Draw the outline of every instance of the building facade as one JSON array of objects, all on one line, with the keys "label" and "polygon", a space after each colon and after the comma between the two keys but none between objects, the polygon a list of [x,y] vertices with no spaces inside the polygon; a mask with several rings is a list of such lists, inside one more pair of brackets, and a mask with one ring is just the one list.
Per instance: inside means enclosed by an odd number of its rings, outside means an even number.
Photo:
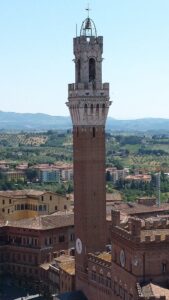
[{"label": "building facade", "polygon": [[41,215],[51,214],[58,211],[62,211],[66,212],[66,211],[70,210],[71,201],[70,201],[69,197],[60,195],[55,193],[45,191],[31,190],[18,190],[14,191],[0,191],[0,217],[6,220],[16,220],[35,217]]},{"label": "building facade", "polygon": [[40,175],[39,178],[41,182],[48,182],[46,183],[53,182],[60,182],[60,171],[57,169],[43,169],[39,171]]},{"label": "building facade", "polygon": [[54,259],[64,253],[66,253],[74,247],[74,215],[71,213],[59,213],[49,216],[41,216],[29,219],[25,219],[16,221],[0,222],[0,275],[10,274],[16,278],[24,279],[27,280],[28,278],[33,281],[37,281],[41,279],[41,267],[42,265],[51,263]]}]

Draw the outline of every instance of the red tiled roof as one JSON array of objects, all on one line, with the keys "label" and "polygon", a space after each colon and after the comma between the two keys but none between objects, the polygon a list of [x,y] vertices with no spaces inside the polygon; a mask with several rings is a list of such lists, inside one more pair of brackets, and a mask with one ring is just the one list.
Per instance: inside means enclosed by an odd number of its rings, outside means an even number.
[{"label": "red tiled roof", "polygon": [[51,215],[40,216],[33,218],[25,219],[14,221],[9,221],[7,222],[2,224],[1,226],[6,226],[23,228],[34,229],[46,230],[47,229],[57,228],[70,226],[74,226],[74,214],[71,212],[66,212],[68,213],[62,212],[57,213],[59,214]]}]

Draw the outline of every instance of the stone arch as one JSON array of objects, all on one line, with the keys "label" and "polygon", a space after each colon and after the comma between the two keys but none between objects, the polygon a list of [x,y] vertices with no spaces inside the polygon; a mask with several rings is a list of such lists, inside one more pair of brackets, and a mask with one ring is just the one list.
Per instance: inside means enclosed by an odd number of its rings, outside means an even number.
[{"label": "stone arch", "polygon": [[93,115],[93,111],[94,107],[92,103],[90,106],[90,111]]},{"label": "stone arch", "polygon": [[107,287],[111,287],[111,273],[109,272],[107,272],[106,279],[106,285]]},{"label": "stone arch", "polygon": [[105,104],[103,102],[102,107],[102,111],[104,114],[105,110]]},{"label": "stone arch", "polygon": [[87,109],[88,107],[86,103],[85,102],[84,109],[85,113],[87,113]]},{"label": "stone arch", "polygon": [[99,113],[99,104],[97,102],[96,107],[96,113]]}]

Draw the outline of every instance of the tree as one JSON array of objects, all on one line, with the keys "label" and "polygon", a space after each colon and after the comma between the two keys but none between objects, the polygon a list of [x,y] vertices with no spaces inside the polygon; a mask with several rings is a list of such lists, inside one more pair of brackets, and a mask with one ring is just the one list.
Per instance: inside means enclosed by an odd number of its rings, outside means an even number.
[{"label": "tree", "polygon": [[123,168],[122,162],[118,159],[114,159],[112,162],[115,167],[119,170],[122,170]]}]

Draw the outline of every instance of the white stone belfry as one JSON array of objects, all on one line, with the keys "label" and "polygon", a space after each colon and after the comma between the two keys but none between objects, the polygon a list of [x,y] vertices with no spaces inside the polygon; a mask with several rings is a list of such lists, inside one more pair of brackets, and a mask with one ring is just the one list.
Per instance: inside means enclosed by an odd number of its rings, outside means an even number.
[{"label": "white stone belfry", "polygon": [[109,107],[112,104],[109,100],[109,83],[102,83],[102,66],[103,40],[103,36],[98,36],[97,38],[97,33],[95,25],[93,21],[89,17],[83,21],[81,29],[80,36],[74,38],[75,72],[75,83],[68,85],[68,102],[66,103],[69,108],[72,121],[74,126],[104,126],[106,121],[107,116]]}]

